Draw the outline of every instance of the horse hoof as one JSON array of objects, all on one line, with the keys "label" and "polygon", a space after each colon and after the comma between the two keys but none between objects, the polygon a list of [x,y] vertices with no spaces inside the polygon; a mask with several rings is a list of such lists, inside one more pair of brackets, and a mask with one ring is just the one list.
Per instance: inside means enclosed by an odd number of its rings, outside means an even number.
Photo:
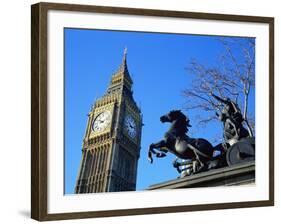
[{"label": "horse hoof", "polygon": [[162,153],[158,153],[157,152],[156,157],[161,158],[166,157],[166,154],[161,152]]},{"label": "horse hoof", "polygon": [[148,161],[152,164],[153,163],[153,159],[152,158],[148,158]]}]

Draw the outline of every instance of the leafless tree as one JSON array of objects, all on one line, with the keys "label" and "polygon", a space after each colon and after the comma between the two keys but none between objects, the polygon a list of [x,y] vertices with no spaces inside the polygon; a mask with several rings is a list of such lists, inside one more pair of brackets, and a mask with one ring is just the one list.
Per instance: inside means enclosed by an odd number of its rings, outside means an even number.
[{"label": "leafless tree", "polygon": [[211,67],[201,63],[195,59],[192,59],[187,69],[188,75],[192,76],[192,84],[182,92],[187,99],[186,110],[196,109],[204,112],[204,116],[200,118],[199,123],[205,124],[217,118],[214,112],[222,109],[222,105],[214,99],[210,94],[213,93],[223,98],[229,98],[233,101],[236,102],[241,110],[245,124],[251,136],[253,136],[254,130],[254,115],[249,113],[249,93],[254,90],[255,86],[255,41],[251,38],[221,38],[217,40],[223,47],[224,51],[218,58],[216,65]]}]

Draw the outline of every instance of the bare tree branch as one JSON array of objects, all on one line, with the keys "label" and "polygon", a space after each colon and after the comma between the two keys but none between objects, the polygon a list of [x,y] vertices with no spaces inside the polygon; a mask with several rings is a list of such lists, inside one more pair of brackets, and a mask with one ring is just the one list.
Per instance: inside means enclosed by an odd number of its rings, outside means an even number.
[{"label": "bare tree branch", "polygon": [[186,68],[189,76],[192,76],[192,84],[183,91],[183,96],[188,100],[185,109],[190,110],[202,110],[206,113],[206,117],[201,117],[198,124],[206,124],[209,122],[218,119],[214,115],[215,111],[221,110],[221,105],[210,96],[210,93],[214,93],[222,98],[226,97],[237,103],[240,108],[243,109],[243,116],[246,125],[252,136],[254,132],[254,116],[249,114],[249,97],[250,93],[255,86],[255,40],[250,38],[241,40],[237,40],[236,38],[219,38],[219,40],[222,45],[225,52],[219,56],[219,60],[217,66],[209,67],[199,62],[195,59],[191,59],[189,66]]}]

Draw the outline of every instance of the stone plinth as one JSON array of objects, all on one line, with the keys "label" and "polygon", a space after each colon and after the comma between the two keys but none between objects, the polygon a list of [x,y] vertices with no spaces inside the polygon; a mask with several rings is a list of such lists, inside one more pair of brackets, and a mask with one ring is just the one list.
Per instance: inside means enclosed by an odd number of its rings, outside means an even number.
[{"label": "stone plinth", "polygon": [[255,183],[255,161],[241,164],[230,166],[232,167],[226,167],[212,170],[193,175],[164,182],[156,184],[149,186],[148,190],[165,189],[173,189],[186,188],[201,187],[224,186],[240,185],[251,184]]}]

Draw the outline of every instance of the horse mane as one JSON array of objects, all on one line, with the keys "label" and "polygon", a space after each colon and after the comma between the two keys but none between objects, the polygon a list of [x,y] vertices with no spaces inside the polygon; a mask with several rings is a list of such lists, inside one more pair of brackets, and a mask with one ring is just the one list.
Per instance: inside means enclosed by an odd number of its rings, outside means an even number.
[{"label": "horse mane", "polygon": [[171,110],[170,113],[177,113],[184,114],[180,111],[182,110]]},{"label": "horse mane", "polygon": [[189,122],[190,122],[189,118],[180,110],[173,110],[169,112],[175,114],[180,118],[183,119],[186,123],[186,125],[190,126]]},{"label": "horse mane", "polygon": [[171,110],[170,113],[178,115],[178,116],[187,118],[186,115],[181,112],[181,110]]}]

